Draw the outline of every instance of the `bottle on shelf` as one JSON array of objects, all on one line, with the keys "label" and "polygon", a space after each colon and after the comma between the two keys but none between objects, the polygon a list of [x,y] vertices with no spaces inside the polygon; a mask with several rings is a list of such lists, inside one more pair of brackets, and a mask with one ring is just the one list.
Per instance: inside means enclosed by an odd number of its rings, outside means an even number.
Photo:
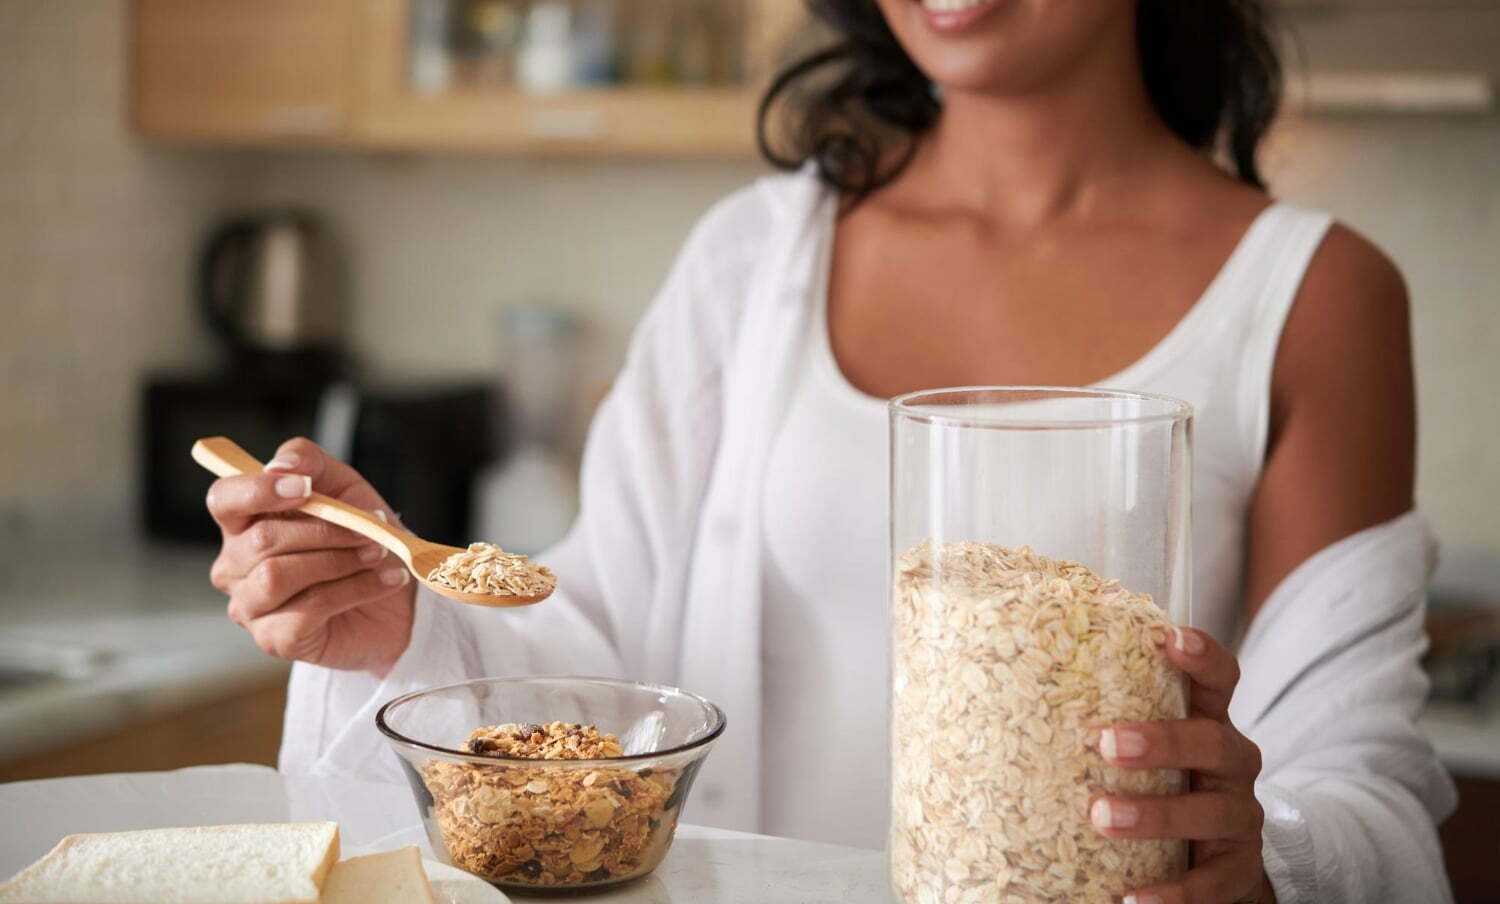
[{"label": "bottle on shelf", "polygon": [[673,4],[662,0],[635,0],[630,6],[628,47],[623,68],[625,81],[633,84],[656,85],[673,83],[676,77],[673,54],[673,31],[674,25]]},{"label": "bottle on shelf", "polygon": [[578,7],[575,35],[575,83],[582,85],[608,85],[618,80],[616,43],[617,29],[616,5],[614,0],[581,0]]},{"label": "bottle on shelf", "polygon": [[569,4],[555,0],[532,3],[526,18],[525,37],[518,58],[518,82],[523,90],[544,93],[565,90],[573,86],[576,67],[576,50],[573,23],[573,10]]},{"label": "bottle on shelf", "polygon": [[450,87],[453,76],[452,59],[448,42],[450,23],[450,3],[446,0],[412,0],[409,10],[408,31],[408,79],[411,90],[416,94],[431,95],[442,93]]}]

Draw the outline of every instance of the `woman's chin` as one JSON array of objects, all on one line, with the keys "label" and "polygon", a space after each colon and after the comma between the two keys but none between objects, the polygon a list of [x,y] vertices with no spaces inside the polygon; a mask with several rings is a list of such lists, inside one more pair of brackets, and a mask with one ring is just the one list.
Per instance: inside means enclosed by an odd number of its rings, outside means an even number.
[{"label": "woman's chin", "polygon": [[1064,78],[1093,58],[1120,33],[1133,40],[1133,11],[1128,4],[1095,0],[879,0],[879,5],[897,39],[922,71],[947,92],[1003,96],[1034,91],[1039,87]]}]

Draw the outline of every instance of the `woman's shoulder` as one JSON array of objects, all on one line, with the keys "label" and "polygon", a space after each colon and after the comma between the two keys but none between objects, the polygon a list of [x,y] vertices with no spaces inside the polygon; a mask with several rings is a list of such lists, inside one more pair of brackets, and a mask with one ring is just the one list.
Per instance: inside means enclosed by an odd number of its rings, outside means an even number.
[{"label": "woman's shoulder", "polygon": [[[1394,260],[1373,241],[1328,214],[1295,207],[1296,212],[1323,223],[1321,238],[1312,254],[1287,317],[1278,354],[1278,366],[1282,373],[1323,376],[1328,367],[1357,368],[1360,361],[1388,363],[1403,360],[1409,353],[1410,302],[1406,283]],[[1347,354],[1329,354],[1339,348]]]},{"label": "woman's shoulder", "polygon": [[1285,401],[1315,395],[1328,396],[1331,402],[1351,394],[1383,400],[1376,405],[1382,419],[1409,406],[1411,391],[1411,345],[1409,293],[1404,278],[1393,260],[1372,241],[1341,222],[1332,221],[1312,257],[1286,320],[1277,354],[1274,391]]},{"label": "woman's shoulder", "polygon": [[[1226,234],[1250,235],[1250,227],[1263,222],[1263,237],[1273,240],[1265,248],[1295,255],[1302,264],[1295,272],[1301,277],[1291,285],[1296,294],[1292,314],[1303,320],[1361,321],[1372,315],[1406,317],[1406,289],[1397,266],[1381,248],[1325,210],[1272,196],[1263,190],[1240,183],[1227,186],[1221,181],[1210,204],[1203,205],[1203,216],[1218,223]],[[1200,223],[1194,231],[1207,231],[1209,227]]]},{"label": "woman's shoulder", "polygon": [[1406,316],[1407,290],[1401,273],[1391,257],[1371,240],[1344,223],[1333,220],[1308,269],[1300,300],[1307,306],[1317,307],[1334,316],[1359,319],[1374,314]]}]

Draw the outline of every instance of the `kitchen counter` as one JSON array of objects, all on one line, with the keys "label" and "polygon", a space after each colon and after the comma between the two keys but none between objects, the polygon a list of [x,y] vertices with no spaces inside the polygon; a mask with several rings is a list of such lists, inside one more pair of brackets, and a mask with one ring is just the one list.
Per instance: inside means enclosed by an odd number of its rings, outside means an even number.
[{"label": "kitchen counter", "polygon": [[212,549],[96,542],[84,554],[69,559],[66,553],[81,546],[56,540],[28,543],[0,573],[0,717],[0,761],[10,760],[122,728],[146,718],[170,714],[284,677],[289,666],[265,656],[244,632],[224,617],[224,599],[207,581]]},{"label": "kitchen counter", "polygon": [[[48,851],[62,835],[77,832],[245,822],[337,820],[345,856],[416,844],[434,859],[407,787],[326,779],[312,780],[285,777],[268,768],[228,765],[159,773],[123,774],[0,784],[0,810],[9,817],[0,832],[0,877],[9,876]],[[878,852],[683,825],[665,861],[654,874],[614,890],[587,896],[592,904],[879,904],[892,900],[886,888],[884,855]],[[510,893],[515,903],[557,899]]]},{"label": "kitchen counter", "polygon": [[1443,704],[1430,704],[1419,719],[1419,727],[1433,744],[1447,769],[1455,775],[1500,782],[1500,695],[1492,694],[1487,702],[1475,705]]},{"label": "kitchen counter", "polygon": [[[126,542],[96,542],[90,552],[90,567],[85,573],[57,552],[71,548],[59,538],[24,543],[15,557],[0,566],[0,735],[0,762],[113,730],[143,717],[179,711],[246,687],[279,679],[289,666],[264,655],[224,614],[224,599],[207,581],[212,549]],[[1422,716],[1421,725],[1451,771],[1476,778],[1500,779],[1500,693],[1483,706],[1434,705]],[[62,650],[78,661],[79,677],[11,682],[4,681],[7,653]]]}]

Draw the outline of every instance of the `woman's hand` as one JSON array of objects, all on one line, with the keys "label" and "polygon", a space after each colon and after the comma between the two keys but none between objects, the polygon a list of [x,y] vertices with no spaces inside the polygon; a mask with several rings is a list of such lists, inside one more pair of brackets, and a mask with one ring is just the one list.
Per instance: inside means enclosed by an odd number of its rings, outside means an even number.
[{"label": "woman's hand", "polygon": [[1195,867],[1173,882],[1139,889],[1124,898],[1125,904],[1274,904],[1276,898],[1263,869],[1261,833],[1264,814],[1254,795],[1254,783],[1261,769],[1260,750],[1229,722],[1228,706],[1240,675],[1235,657],[1206,633],[1179,627],[1168,637],[1164,650],[1168,658],[1188,675],[1192,682],[1189,718],[1183,720],[1118,724],[1103,731],[1099,743],[1100,752],[1112,765],[1133,769],[1176,769],[1192,771],[1189,793],[1178,796],[1100,797],[1093,802],[1090,816],[1097,830],[1111,838],[1192,840]]},{"label": "woman's hand", "polygon": [[386,502],[353,468],[332,458],[313,442],[298,438],[281,445],[265,473],[234,476],[214,481],[206,505],[223,532],[222,550],[211,568],[211,583],[229,596],[228,617],[249,631],[260,648],[274,656],[341,669],[365,670],[384,675],[410,642],[415,589],[405,565],[378,545],[351,531],[294,511],[315,490],[369,511],[386,513]]}]

